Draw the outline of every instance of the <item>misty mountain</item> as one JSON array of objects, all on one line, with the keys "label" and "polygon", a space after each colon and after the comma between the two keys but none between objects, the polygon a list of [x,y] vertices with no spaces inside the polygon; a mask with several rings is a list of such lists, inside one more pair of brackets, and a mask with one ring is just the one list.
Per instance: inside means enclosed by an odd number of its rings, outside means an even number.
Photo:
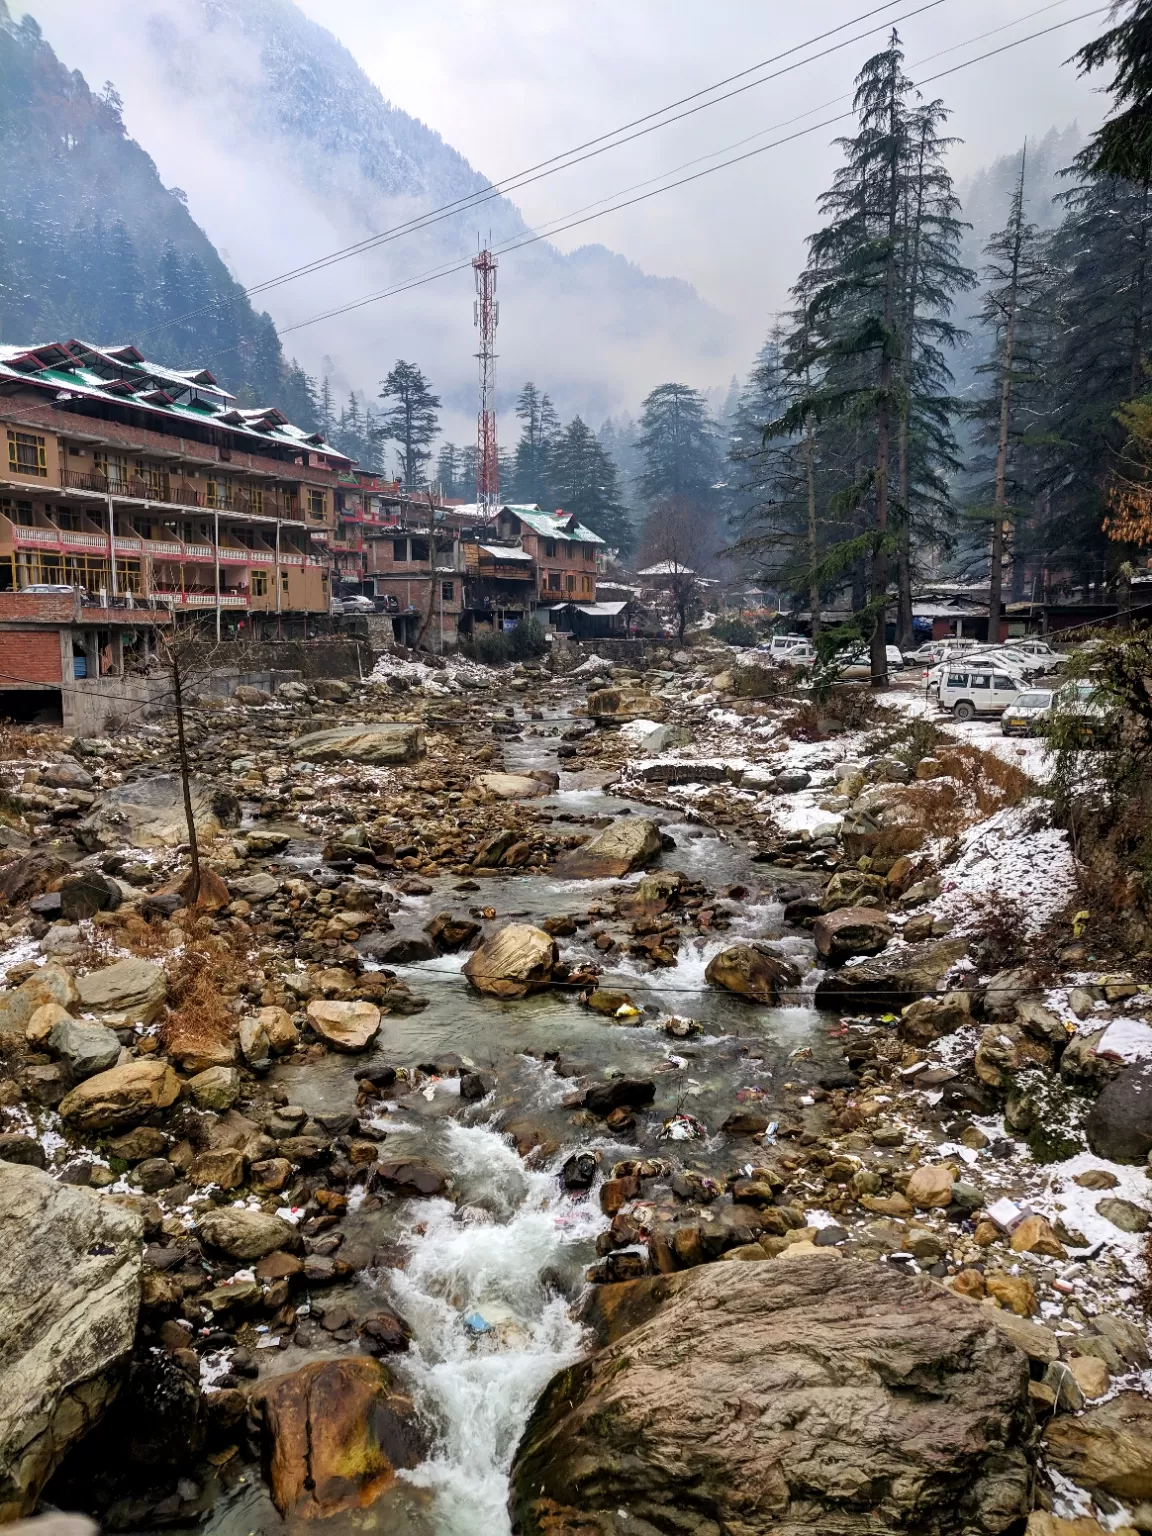
[{"label": "misty mountain", "polygon": [[[389,103],[344,46],[287,0],[101,0],[98,19],[85,12],[68,31],[80,65],[96,76],[107,66],[125,100],[125,119],[157,158],[163,177],[186,188],[191,206],[236,276],[249,285],[483,189],[486,179],[431,128]],[[500,406],[506,411],[524,378],[534,378],[550,390],[565,418],[578,411],[593,422],[630,403],[661,378],[681,376],[696,361],[706,376],[727,378],[739,345],[733,320],[710,307],[682,280],[652,277],[605,247],[591,244],[566,255],[543,240],[500,260]],[[398,356],[420,365],[445,403],[449,430],[462,429],[475,413],[473,275],[467,266],[480,238],[496,244],[531,233],[516,205],[497,196],[477,209],[455,214],[430,228],[260,296],[282,330],[360,296],[412,281],[432,269],[463,263],[463,271],[290,335],[290,348],[318,375],[326,353],[336,369],[331,384],[340,399],[352,388],[370,395]],[[33,8],[53,15],[53,0],[30,0]],[[107,38],[116,37],[115,60],[107,52]]]},{"label": "misty mountain", "polygon": [[149,155],[126,134],[115,91],[94,95],[79,72],[69,72],[44,40],[31,17],[17,24],[0,0],[0,341],[37,344],[73,336],[103,344],[134,342],[158,361],[179,368],[208,362],[221,381],[252,405],[275,400],[305,425],[313,410],[299,371],[286,368],[275,326],[267,314],[258,314],[192,217],[179,190],[165,188]]}]

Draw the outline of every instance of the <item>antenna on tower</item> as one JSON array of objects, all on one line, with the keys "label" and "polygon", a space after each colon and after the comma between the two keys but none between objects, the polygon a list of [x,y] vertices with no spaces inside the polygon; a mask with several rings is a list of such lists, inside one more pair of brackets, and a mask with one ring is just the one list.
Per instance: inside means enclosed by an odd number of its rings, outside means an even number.
[{"label": "antenna on tower", "polygon": [[480,329],[480,349],[476,355],[479,362],[479,404],[477,428],[477,502],[486,521],[494,521],[499,509],[499,477],[495,401],[495,333],[499,318],[499,303],[495,298],[497,259],[485,247],[473,260],[477,297],[474,303],[474,323]]}]

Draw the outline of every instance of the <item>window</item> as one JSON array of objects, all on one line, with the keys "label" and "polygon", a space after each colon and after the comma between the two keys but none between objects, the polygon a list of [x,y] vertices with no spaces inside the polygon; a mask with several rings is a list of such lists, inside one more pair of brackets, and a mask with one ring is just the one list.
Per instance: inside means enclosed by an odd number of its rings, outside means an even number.
[{"label": "window", "polygon": [[995,674],[993,678],[993,686],[998,691],[1018,691],[1018,686],[1010,677],[1003,675]]},{"label": "window", "polygon": [[407,563],[408,557],[408,541],[404,538],[397,538],[392,540],[393,548],[393,558],[395,563]]},{"label": "window", "polygon": [[262,571],[252,571],[250,581],[250,589],[252,597],[265,597],[268,593],[268,572]]},{"label": "window", "polygon": [[337,491],[334,495],[334,508],[337,513],[342,513],[345,509],[345,499],[344,494]]},{"label": "window", "polygon": [[265,494],[263,488],[253,488],[251,495],[251,507],[253,515],[263,515],[265,507]]},{"label": "window", "polygon": [[582,545],[582,552],[585,560],[590,560],[595,558],[595,548],[592,544],[586,543]]},{"label": "window", "polygon": [[280,574],[280,583],[282,591],[287,592],[289,584],[289,573],[287,570],[281,569]]},{"label": "window", "polygon": [[548,538],[544,543],[544,553],[547,558],[554,558],[556,555],[556,541]]},{"label": "window", "polygon": [[413,538],[411,542],[411,551],[410,558],[413,562],[420,561],[427,561],[430,555],[429,540]]},{"label": "window", "polygon": [[945,685],[949,688],[959,688],[966,687],[968,683],[968,674],[965,672],[961,673],[948,673]]},{"label": "window", "polygon": [[991,689],[991,674],[985,673],[971,674],[970,682],[972,689]]},{"label": "window", "polygon": [[443,581],[441,584],[441,595],[443,600],[451,603],[454,599],[454,581]]},{"label": "window", "polygon": [[32,503],[28,501],[16,501],[15,506],[15,514],[14,521],[17,525],[30,527],[35,525],[35,520]]},{"label": "window", "polygon": [[548,575],[547,582],[548,590],[558,592],[561,590],[561,580],[560,573],[553,572]]},{"label": "window", "polygon": [[566,580],[566,586],[568,594],[574,594],[576,590],[576,579],[574,574],[568,574]]},{"label": "window", "polygon": [[310,517],[316,521],[323,521],[325,516],[325,493],[311,489],[308,493],[308,509]]},{"label": "window", "polygon": [[7,433],[9,471],[20,474],[47,478],[45,439],[41,436],[18,432],[9,429]]}]

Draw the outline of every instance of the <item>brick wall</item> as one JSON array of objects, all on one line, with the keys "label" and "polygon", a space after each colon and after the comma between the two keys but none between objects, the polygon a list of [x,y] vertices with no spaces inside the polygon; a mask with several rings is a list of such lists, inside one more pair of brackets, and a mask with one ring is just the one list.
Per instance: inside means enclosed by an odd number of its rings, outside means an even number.
[{"label": "brick wall", "polygon": [[0,634],[0,688],[13,688],[22,685],[59,685],[61,681],[61,647],[59,633],[54,630],[2,630]]},{"label": "brick wall", "polygon": [[[0,592],[0,622],[29,621],[58,624],[67,624],[73,620],[75,609],[74,599],[71,595],[25,594],[8,590]],[[5,643],[4,637],[0,635],[0,647]]]}]

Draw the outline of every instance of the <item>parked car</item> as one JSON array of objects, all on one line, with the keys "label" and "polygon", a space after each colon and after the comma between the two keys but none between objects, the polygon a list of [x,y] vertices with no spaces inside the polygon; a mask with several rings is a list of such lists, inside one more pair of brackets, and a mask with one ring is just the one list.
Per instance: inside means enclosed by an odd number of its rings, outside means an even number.
[{"label": "parked car", "polygon": [[756,649],[767,651],[770,660],[779,662],[784,659],[789,651],[797,646],[810,643],[805,636],[796,634],[773,635],[769,640],[761,641]]},{"label": "parked car", "polygon": [[1099,685],[1090,681],[1070,682],[1056,692],[1050,720],[1059,726],[1064,738],[1084,747],[1109,747],[1118,744],[1123,719],[1119,706]]},{"label": "parked car", "polygon": [[1043,734],[1047,729],[1055,696],[1054,689],[1029,689],[1018,696],[1005,710],[1001,718],[1001,731],[1006,736],[1017,735],[1032,736]]},{"label": "parked car", "polygon": [[935,665],[951,655],[976,649],[980,643],[972,639],[954,638],[925,642],[915,650],[906,652],[904,658],[906,663]]},{"label": "parked car", "polygon": [[[871,676],[872,668],[870,652],[865,649],[853,652],[845,659],[834,664],[837,676],[846,679],[867,678]],[[886,645],[887,664],[889,671],[903,670],[905,663],[905,657],[895,645]]]},{"label": "parked car", "polygon": [[1010,648],[1022,653],[1034,655],[1051,662],[1053,667],[1060,665],[1066,658],[1064,654],[1056,650],[1045,640],[1033,637],[1023,637],[1009,641]]},{"label": "parked car", "polygon": [[376,603],[371,598],[358,594],[344,596],[339,600],[342,605],[343,614],[376,613]]},{"label": "parked car", "polygon": [[938,682],[933,685],[941,708],[953,714],[956,719],[964,721],[974,719],[978,714],[999,715],[1027,689],[1025,681],[987,663],[971,662],[966,658],[944,667]]},{"label": "parked car", "polygon": [[814,667],[818,661],[818,653],[810,640],[802,639],[797,643],[781,653],[778,657],[774,658],[779,665],[806,668]]},{"label": "parked car", "polygon": [[71,596],[78,591],[82,598],[88,598],[87,589],[69,584],[35,583],[28,585],[21,589],[22,593],[37,595],[48,595]]}]

